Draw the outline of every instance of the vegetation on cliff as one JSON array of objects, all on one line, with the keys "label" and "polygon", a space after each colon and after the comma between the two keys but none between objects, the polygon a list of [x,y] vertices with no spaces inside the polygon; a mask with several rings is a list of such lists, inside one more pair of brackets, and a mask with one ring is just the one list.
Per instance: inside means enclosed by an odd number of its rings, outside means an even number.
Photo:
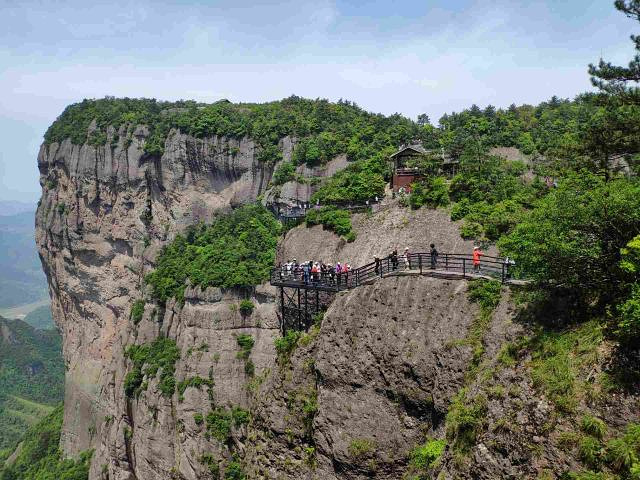
[{"label": "vegetation on cliff", "polygon": [[[283,100],[261,104],[236,104],[223,100],[209,105],[191,101],[163,102],[153,99],[107,98],[96,100],[87,100],[67,107],[45,134],[45,143],[60,142],[68,138],[72,143],[101,145],[107,143],[107,129],[110,125],[116,129],[127,125],[129,138],[135,125],[145,125],[150,131],[144,147],[146,152],[152,155],[162,155],[169,131],[173,128],[198,138],[216,135],[236,138],[251,137],[261,148],[257,158],[268,163],[274,163],[282,157],[277,147],[279,140],[288,135],[301,139],[294,153],[294,159],[297,164],[319,165],[329,160],[339,153],[346,153],[351,160],[365,159],[387,147],[397,145],[419,136],[422,132],[415,123],[399,115],[386,116],[368,113],[352,103],[345,101],[331,103],[326,100],[310,100],[293,96]],[[95,129],[89,135],[89,128],[95,120]]]},{"label": "vegetation on cliff", "polygon": [[54,479],[75,480],[88,480],[89,467],[92,451],[83,452],[77,460],[63,458],[59,446],[63,415],[63,407],[59,406],[36,425],[30,428],[24,436],[20,449],[15,459],[8,465],[3,468],[0,463],[0,480],[50,480]]},{"label": "vegetation on cliff", "polygon": [[[174,340],[163,337],[159,337],[151,343],[131,346],[126,350],[126,356],[133,362],[133,368],[126,376],[124,382],[124,389],[127,396],[132,397],[147,389],[148,380],[158,376],[158,389],[165,397],[171,397],[176,390],[175,364],[180,357],[180,351]],[[142,383],[146,376],[147,382]]]},{"label": "vegetation on cliff", "polygon": [[192,285],[204,288],[211,286],[227,288],[255,286],[269,278],[269,274],[275,260],[275,250],[281,227],[270,212],[258,205],[249,205],[236,209],[231,213],[218,217],[210,226],[201,225],[190,228],[185,235],[178,235],[175,240],[164,248],[157,261],[156,269],[145,277],[146,282],[151,285],[154,297],[162,303],[172,297],[183,300],[186,281],[190,281]]}]

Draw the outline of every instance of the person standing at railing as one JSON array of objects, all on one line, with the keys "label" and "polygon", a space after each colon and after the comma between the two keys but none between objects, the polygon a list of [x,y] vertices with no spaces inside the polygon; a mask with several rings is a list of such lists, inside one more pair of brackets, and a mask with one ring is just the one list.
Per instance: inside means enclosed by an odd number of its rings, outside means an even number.
[{"label": "person standing at railing", "polygon": [[340,287],[341,282],[342,268],[340,262],[337,262],[336,265],[335,270],[337,281],[337,286]]},{"label": "person standing at railing", "polygon": [[404,258],[405,268],[409,270],[411,269],[411,265],[409,248],[407,247],[405,247],[404,252]]},{"label": "person standing at railing", "polygon": [[304,283],[306,286],[309,282],[310,276],[310,262],[305,262],[303,265],[302,270],[303,268],[303,275]]},{"label": "person standing at railing", "polygon": [[431,269],[435,269],[437,265],[438,254],[439,254],[435,246],[436,245],[432,243],[431,245],[430,243],[430,251]]},{"label": "person standing at railing", "polygon": [[481,256],[485,254],[481,251],[481,250],[479,246],[474,246],[473,253],[473,264],[474,272],[476,273],[480,273],[481,271],[481,264],[480,266]]},{"label": "person standing at railing", "polygon": [[395,247],[390,256],[391,258],[392,268],[393,270],[397,270],[398,266],[398,254],[397,247]]},{"label": "person standing at railing", "polygon": [[516,262],[512,259],[511,259],[507,256],[504,260],[504,273],[505,279],[510,279],[511,275],[510,268],[515,265]]},{"label": "person standing at railing", "polygon": [[374,256],[375,270],[375,274],[378,275],[380,274],[380,259],[378,256]]}]

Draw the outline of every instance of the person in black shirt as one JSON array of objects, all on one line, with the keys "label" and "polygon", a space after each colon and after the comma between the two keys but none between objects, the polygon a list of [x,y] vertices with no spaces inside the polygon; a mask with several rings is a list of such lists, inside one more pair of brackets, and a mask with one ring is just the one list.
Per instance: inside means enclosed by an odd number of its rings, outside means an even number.
[{"label": "person in black shirt", "polygon": [[435,246],[436,245],[432,243],[430,246],[431,250],[430,249],[431,265],[431,269],[435,269],[437,264],[438,254],[438,252]]}]

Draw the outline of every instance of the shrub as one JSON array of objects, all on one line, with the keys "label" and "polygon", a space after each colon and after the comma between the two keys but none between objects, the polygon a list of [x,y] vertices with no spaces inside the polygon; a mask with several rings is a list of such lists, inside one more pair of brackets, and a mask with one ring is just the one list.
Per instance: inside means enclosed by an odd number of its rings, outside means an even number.
[{"label": "shrub", "polygon": [[241,349],[237,354],[237,358],[244,359],[244,360],[248,359],[255,342],[252,336],[247,334],[240,334],[236,336],[236,340]]},{"label": "shrub", "polygon": [[131,307],[130,318],[133,322],[136,325],[141,321],[144,313],[145,304],[144,300],[136,300]]},{"label": "shrub", "polygon": [[250,413],[246,410],[245,410],[240,407],[234,407],[232,410],[232,416],[235,426],[238,427],[248,424],[250,419]]},{"label": "shrub", "polygon": [[247,376],[252,377],[255,375],[255,366],[253,362],[249,359],[248,358],[245,362],[244,367],[244,371]]},{"label": "shrub", "polygon": [[341,236],[346,235],[352,232],[351,217],[349,211],[337,209],[333,207],[323,207],[319,209],[312,209],[307,213],[305,218],[307,226],[319,225],[323,225],[323,228],[330,230]]},{"label": "shrub", "polygon": [[579,455],[581,460],[591,467],[595,467],[599,464],[602,453],[602,446],[598,440],[592,437],[588,436],[583,438],[580,442],[579,447]]},{"label": "shrub", "polygon": [[246,474],[245,474],[242,466],[235,457],[227,466],[225,470],[225,477],[224,475],[225,480],[246,480]]},{"label": "shrub", "polygon": [[288,363],[291,355],[297,346],[301,334],[302,333],[298,331],[290,330],[286,332],[285,337],[276,338],[274,341],[276,352],[278,356],[278,360],[280,364]]},{"label": "shrub", "polygon": [[632,292],[629,298],[617,307],[619,318],[617,325],[616,334],[624,344],[635,347],[640,343],[640,284],[635,284],[632,289]]},{"label": "shrub", "polygon": [[209,472],[213,479],[219,479],[219,463],[213,455],[208,453],[204,453],[200,459],[200,463],[208,467]]},{"label": "shrub", "polygon": [[410,455],[412,465],[417,468],[423,470],[434,467],[442,454],[446,446],[446,442],[443,438],[442,440],[429,440],[424,444],[413,449]]},{"label": "shrub", "polygon": [[462,389],[453,399],[446,417],[447,433],[447,438],[453,442],[453,446],[459,451],[466,452],[475,444],[477,436],[483,427],[487,408],[485,399],[481,397],[477,397],[468,404],[466,400],[466,390]]},{"label": "shrub", "polygon": [[124,388],[126,396],[131,398],[137,393],[138,389],[141,385],[143,380],[143,374],[139,368],[134,367],[131,371],[126,374],[124,381]]},{"label": "shrub", "polygon": [[198,412],[199,413],[194,413],[193,417],[194,419],[194,423],[199,426],[203,424],[204,422],[204,418],[202,414]]},{"label": "shrub", "polygon": [[195,376],[185,379],[178,383],[178,392],[182,395],[186,390],[186,389],[190,387],[200,389],[204,384],[210,387],[213,386],[213,381],[209,379],[205,379],[199,376]]},{"label": "shrub", "polygon": [[463,239],[481,239],[483,235],[483,228],[481,224],[473,221],[469,221],[465,219],[464,223],[460,228],[460,234]]},{"label": "shrub", "polygon": [[468,198],[464,198],[458,202],[454,204],[451,210],[451,220],[455,221],[460,220],[470,213],[470,202]]},{"label": "shrub", "polygon": [[206,418],[207,432],[222,443],[225,443],[229,440],[231,432],[231,426],[232,418],[230,413],[224,409],[219,407],[207,414]]},{"label": "shrub", "polygon": [[601,420],[597,418],[593,417],[589,415],[582,416],[581,427],[582,431],[598,439],[602,439],[606,433],[607,429],[605,423]]},{"label": "shrub", "polygon": [[348,449],[350,456],[354,458],[359,458],[367,456],[375,450],[376,446],[375,441],[368,439],[361,438],[359,439],[355,439],[350,442]]},{"label": "shrub", "polygon": [[250,316],[254,310],[255,306],[250,300],[246,299],[245,299],[240,302],[239,309],[241,315],[246,316]]},{"label": "shrub", "polygon": [[282,162],[279,166],[275,171],[272,178],[272,183],[277,186],[293,180],[295,179],[295,165],[291,162]]},{"label": "shrub", "polygon": [[425,181],[412,184],[412,190],[409,197],[409,204],[414,210],[424,205],[435,208],[441,206],[445,206],[449,204],[448,188],[445,179],[441,177],[432,177]]},{"label": "shrub", "polygon": [[634,463],[638,461],[634,448],[623,438],[621,439],[614,439],[609,441],[606,446],[605,458],[608,464],[613,470],[620,471],[625,471],[630,469]]},{"label": "shrub", "polygon": [[362,203],[375,197],[383,197],[386,184],[384,177],[387,168],[383,152],[378,152],[370,159],[355,162],[343,170],[338,172],[324,182],[318,190],[311,197],[311,202],[318,201],[323,204],[349,203],[347,202]]},{"label": "shrub", "polygon": [[174,340],[163,337],[159,337],[151,343],[139,345],[133,345],[128,348],[125,355],[133,361],[134,369],[125,378],[125,391],[130,397],[132,394],[131,389],[134,384],[137,383],[136,389],[143,386],[139,382],[141,382],[143,374],[149,377],[155,377],[160,371],[159,384],[159,389],[164,396],[170,396],[174,393],[176,385],[174,376],[175,370],[175,364],[180,357],[180,352]]},{"label": "shrub", "polygon": [[492,311],[497,307],[500,301],[502,286],[500,282],[492,280],[489,281],[480,279],[472,280],[468,285],[468,294],[469,298],[472,302],[477,303],[484,309]]}]

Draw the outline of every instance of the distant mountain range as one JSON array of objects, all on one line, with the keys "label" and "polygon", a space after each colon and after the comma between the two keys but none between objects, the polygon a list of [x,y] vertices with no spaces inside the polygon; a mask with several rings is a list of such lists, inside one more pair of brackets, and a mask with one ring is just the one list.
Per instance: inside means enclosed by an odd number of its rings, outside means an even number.
[{"label": "distant mountain range", "polygon": [[35,209],[34,205],[17,202],[0,202],[0,308],[7,308],[34,302],[47,298],[47,284],[36,249],[35,240]]},{"label": "distant mountain range", "polygon": [[22,213],[35,212],[36,206],[35,202],[32,203],[28,202],[12,201],[8,201],[0,200],[0,216],[14,215]]}]

